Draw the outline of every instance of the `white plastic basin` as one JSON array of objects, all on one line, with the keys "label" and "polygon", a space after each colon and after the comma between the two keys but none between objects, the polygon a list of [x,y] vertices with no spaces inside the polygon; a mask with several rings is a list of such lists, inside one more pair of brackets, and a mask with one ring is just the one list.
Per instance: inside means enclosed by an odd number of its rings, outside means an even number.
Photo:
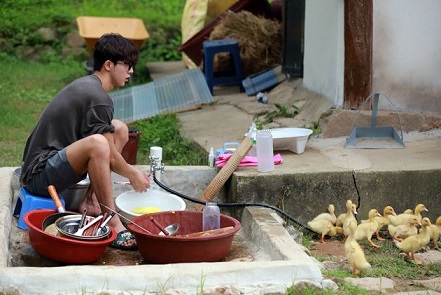
[{"label": "white plastic basin", "polygon": [[304,152],[306,146],[307,140],[313,131],[311,129],[303,128],[276,128],[274,129],[270,129],[271,133],[273,137],[273,150],[289,150],[295,153],[300,154]]},{"label": "white plastic basin", "polygon": [[153,207],[160,208],[160,211],[171,211],[184,210],[186,209],[186,205],[183,199],[167,192],[155,189],[151,189],[141,193],[134,191],[128,191],[121,194],[115,199],[115,203],[121,214],[130,219],[142,215],[132,212],[133,209],[144,207]]}]

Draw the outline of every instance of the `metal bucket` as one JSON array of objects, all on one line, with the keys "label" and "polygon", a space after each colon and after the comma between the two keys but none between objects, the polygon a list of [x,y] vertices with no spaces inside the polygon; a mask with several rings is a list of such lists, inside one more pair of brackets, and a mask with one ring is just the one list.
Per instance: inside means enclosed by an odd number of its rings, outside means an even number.
[{"label": "metal bucket", "polygon": [[65,202],[65,206],[66,210],[71,211],[78,211],[79,206],[83,201],[86,195],[86,193],[90,185],[90,180],[89,178],[85,178],[85,179],[72,186],[60,193],[60,195],[64,198]]}]

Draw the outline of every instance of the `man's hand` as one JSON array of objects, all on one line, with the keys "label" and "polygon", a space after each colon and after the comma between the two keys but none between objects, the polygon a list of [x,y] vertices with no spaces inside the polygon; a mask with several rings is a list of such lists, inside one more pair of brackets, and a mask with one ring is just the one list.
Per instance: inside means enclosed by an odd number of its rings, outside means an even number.
[{"label": "man's hand", "polygon": [[140,192],[145,192],[150,186],[150,184],[149,175],[141,171],[137,170],[136,171],[131,178],[129,178],[130,183],[135,191]]}]

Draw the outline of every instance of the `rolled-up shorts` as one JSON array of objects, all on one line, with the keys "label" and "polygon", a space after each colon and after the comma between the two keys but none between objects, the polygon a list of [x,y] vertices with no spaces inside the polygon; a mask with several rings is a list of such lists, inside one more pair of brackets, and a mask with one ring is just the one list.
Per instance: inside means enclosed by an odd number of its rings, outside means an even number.
[{"label": "rolled-up shorts", "polygon": [[50,196],[47,188],[50,185],[54,185],[58,192],[61,192],[73,185],[77,184],[77,183],[86,178],[87,174],[79,176],[77,175],[67,159],[66,153],[66,149],[62,149],[50,158],[48,160],[43,170],[35,174],[33,174],[31,180],[26,184],[26,188],[35,194],[45,196]]}]

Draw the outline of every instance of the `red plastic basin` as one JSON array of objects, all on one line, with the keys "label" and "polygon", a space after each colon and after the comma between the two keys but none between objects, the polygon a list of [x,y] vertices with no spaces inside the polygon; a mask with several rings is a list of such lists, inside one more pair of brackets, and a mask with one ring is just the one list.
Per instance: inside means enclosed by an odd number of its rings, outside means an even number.
[{"label": "red plastic basin", "polygon": [[[202,231],[202,212],[198,211],[193,211],[184,210],[180,211],[166,211],[143,215],[133,218],[132,221],[142,227],[150,231],[152,235],[132,224],[127,224],[128,229],[133,233],[136,239],[139,251],[144,259],[152,263],[158,263],[162,264],[171,263],[200,262],[214,262],[223,260],[230,250],[235,233],[240,230],[241,226],[239,221],[227,215],[221,214],[220,219],[220,228],[233,226],[232,230],[224,233],[213,235],[193,237],[183,237],[178,236]],[[180,227],[175,236],[159,236],[159,230],[150,219],[151,215],[164,227],[174,223],[179,223]]]},{"label": "red plastic basin", "polygon": [[55,236],[42,230],[42,224],[44,219],[49,215],[57,213],[57,210],[41,209],[28,211],[23,218],[28,228],[28,232],[31,245],[40,255],[56,261],[68,264],[86,264],[91,263],[99,259],[105,251],[107,246],[118,236],[112,227],[109,237],[105,239],[94,241],[85,241]]}]

